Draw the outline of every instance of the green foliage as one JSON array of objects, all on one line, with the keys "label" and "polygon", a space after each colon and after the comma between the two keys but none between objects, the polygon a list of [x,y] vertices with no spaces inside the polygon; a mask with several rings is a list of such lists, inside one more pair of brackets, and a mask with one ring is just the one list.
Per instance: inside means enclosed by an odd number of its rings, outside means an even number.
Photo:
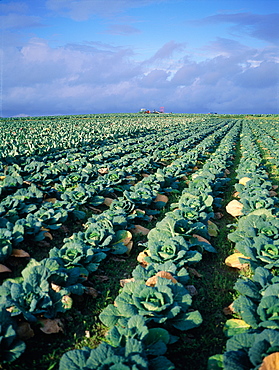
[{"label": "green foliage", "polygon": [[0,260],[1,264],[3,262],[11,255],[12,251],[12,232],[5,228],[0,228]]},{"label": "green foliage", "polygon": [[207,193],[196,195],[189,192],[184,192],[180,198],[178,206],[182,214],[185,219],[193,221],[197,221],[205,223],[206,221],[214,216],[212,207],[213,199],[214,198],[210,195],[205,194]]},{"label": "green foliage", "polygon": [[[11,251],[10,245],[28,247],[38,255],[46,256],[51,247],[50,257],[36,263],[32,260],[25,269],[26,259],[17,259],[15,269],[13,264],[15,257],[8,260],[12,278],[4,282],[1,301],[12,306],[13,319],[45,317],[56,317],[70,308],[72,301],[71,294],[82,294],[85,289],[81,282],[90,285],[91,281],[102,288],[100,297],[88,307],[89,297],[80,297],[65,320],[70,330],[70,318],[75,316],[75,310],[79,309],[87,330],[98,315],[99,308],[115,299],[111,292],[105,292],[109,285],[114,293],[119,287],[112,275],[117,275],[121,264],[128,267],[125,275],[135,263],[126,258],[104,261],[103,257],[108,253],[117,254],[127,252],[126,243],[130,236],[128,230],[136,223],[149,222],[151,214],[154,222],[163,216],[161,205],[154,201],[158,193],[178,193],[185,188],[181,200],[177,199],[179,209],[168,213],[148,235],[149,264],[147,268],[137,267],[132,274],[136,281],[124,287],[116,299],[117,307],[110,305],[106,314],[107,320],[120,323],[111,329],[110,340],[117,346],[101,345],[99,350],[84,349],[80,352],[72,352],[64,357],[65,368],[89,368],[92,360],[102,353],[101,368],[106,361],[107,368],[141,368],[141,364],[150,369],[174,368],[163,356],[167,347],[172,346],[173,338],[166,329],[176,332],[182,328],[182,340],[169,351],[179,367],[188,365],[188,357],[192,358],[189,367],[198,366],[195,351],[198,347],[208,352],[206,340],[209,330],[214,330],[210,346],[224,342],[214,333],[222,331],[220,324],[224,319],[215,300],[223,301],[225,290],[232,292],[224,284],[220,266],[209,271],[197,264],[197,272],[213,278],[205,282],[193,275],[190,283],[196,283],[199,294],[193,301],[184,285],[190,279],[185,266],[200,260],[203,253],[207,268],[224,253],[223,245],[218,249],[220,253],[212,255],[216,250],[211,244],[199,241],[193,234],[209,239],[207,220],[213,217],[213,209],[219,211],[222,204],[222,194],[230,177],[225,171],[232,163],[237,136],[243,122],[219,117],[174,115],[148,118],[130,115],[92,115],[84,117],[59,117],[11,119],[1,125],[0,178],[0,228],[10,232],[2,239],[10,241],[5,260]],[[276,282],[268,274],[261,274],[257,280],[238,282],[237,287],[241,295],[256,305],[258,309],[248,311],[256,317],[257,331],[277,325]],[[276,219],[274,210],[275,200],[262,203],[262,195],[267,195],[271,185],[264,173],[260,155],[255,151],[244,150],[243,173],[257,172],[257,189],[248,183],[249,189],[241,188],[241,194],[247,196],[247,209],[263,212],[263,206],[268,208],[265,214]],[[264,225],[258,236],[272,238],[271,242],[261,238],[260,254],[254,255],[257,251],[253,238],[248,242],[255,258],[253,267],[270,265],[270,272],[276,273],[277,226]],[[72,343],[60,342],[62,347],[30,364],[28,353],[22,362],[30,367],[55,367],[58,357],[67,346],[81,347],[83,342],[96,346],[96,339],[83,337],[85,327],[80,335],[78,322],[74,320],[75,336]],[[147,286],[146,281],[161,270],[170,272],[178,283],[159,277],[155,286]],[[210,317],[204,327],[196,328],[201,323],[200,308]],[[45,239],[43,227],[49,229],[53,239],[43,243],[33,243]],[[103,203],[104,196],[115,199],[108,210]],[[112,281],[100,285],[99,280],[106,272]],[[215,284],[219,278],[222,289],[217,296]],[[137,247],[136,242],[144,237],[134,237],[132,256]],[[134,283],[139,287],[131,292],[127,286]],[[177,179],[190,179],[193,170],[192,181],[180,183]],[[15,295],[19,292],[19,303],[11,302]],[[250,140],[249,132],[245,129],[242,134]],[[136,352],[132,355],[126,350],[130,346]],[[212,240],[222,244],[222,239],[218,236]],[[106,271],[107,263],[113,267],[111,272]],[[184,331],[196,327],[188,336]],[[102,262],[99,278],[96,272]],[[79,221],[90,215],[90,220]],[[43,344],[38,352],[44,353]],[[205,289],[209,298],[205,301]],[[14,368],[21,367],[19,361]],[[67,221],[67,227],[60,228]],[[15,133],[11,136],[11,126]],[[220,223],[220,233],[224,232]]]},{"label": "green foliage", "polygon": [[145,282],[151,277],[156,275],[157,272],[161,271],[165,271],[171,273],[172,276],[182,284],[185,285],[189,280],[190,279],[189,274],[185,268],[184,267],[180,268],[174,263],[170,261],[163,263],[152,263],[145,267],[143,267],[140,265],[136,267],[133,271],[132,275],[135,280],[141,280]]},{"label": "green foliage", "polygon": [[117,324],[122,317],[127,318],[140,314],[149,320],[160,324],[164,324],[168,327],[172,326],[180,330],[188,330],[201,324],[202,320],[201,316],[198,311],[187,313],[188,309],[191,305],[192,299],[188,291],[179,283],[174,284],[170,280],[158,277],[155,286],[148,286],[138,281],[126,283],[122,291],[115,300],[115,305],[110,305],[106,307],[100,315],[101,321],[110,328]]},{"label": "green foliage", "polygon": [[124,209],[116,208],[118,209],[109,209],[102,212],[101,214],[97,215],[92,215],[92,217],[88,219],[86,225],[85,223],[85,227],[90,227],[92,223],[93,224],[97,223],[99,228],[100,227],[107,228],[112,234],[112,230],[117,231],[117,230],[126,229],[126,228],[128,224],[126,212]]},{"label": "green foliage", "polygon": [[[84,241],[90,245],[92,249],[93,248],[105,251],[105,252],[110,250],[110,244],[112,243],[115,232],[114,233],[113,225],[107,220],[102,221],[104,222],[97,222],[88,224],[88,226],[83,234]],[[81,232],[80,235],[82,235]]]},{"label": "green foliage", "polygon": [[36,217],[38,221],[40,221],[41,222],[43,227],[48,229],[55,230],[61,227],[63,223],[67,220],[68,216],[68,210],[58,206],[54,208],[52,203],[48,202],[45,202],[39,210],[34,213],[34,217]]},{"label": "green foliage", "polygon": [[164,355],[167,350],[167,344],[169,344],[171,340],[171,337],[167,330],[160,328],[153,328],[149,329],[146,324],[146,319],[142,316],[136,315],[130,318],[124,318],[120,319],[118,325],[113,327],[108,333],[106,338],[111,345],[115,347],[123,347],[126,345],[128,338],[133,338],[143,342],[145,351],[148,356],[159,356]]},{"label": "green foliage", "polygon": [[219,355],[214,355],[209,357],[207,366],[207,370],[219,370],[224,369],[223,364],[223,355],[221,354],[217,354]]},{"label": "green foliage", "polygon": [[226,351],[223,356],[224,368],[227,370],[243,370],[248,369],[256,370],[262,362],[263,358],[270,354],[274,352],[278,352],[279,348],[278,344],[279,342],[279,332],[270,329],[266,329],[261,332],[251,331],[236,335],[231,338],[227,341]]},{"label": "green foliage", "polygon": [[88,188],[80,184],[76,187],[73,188],[75,189],[67,190],[61,195],[61,199],[67,202],[71,203],[75,206],[84,204],[88,204],[93,206],[97,206],[103,203],[104,199],[104,197],[100,196],[94,194],[95,192],[92,193]]},{"label": "green foliage", "polygon": [[156,240],[148,241],[149,256],[145,257],[145,261],[148,263],[160,263],[171,262],[175,263],[178,267],[182,267],[186,264],[194,264],[198,262],[202,259],[202,255],[200,252],[191,249],[191,244],[185,240],[182,236],[178,235],[171,238],[172,237]]},{"label": "green foliage", "polygon": [[[28,240],[39,241],[43,240],[45,237],[45,230],[42,230],[42,222],[36,217],[32,214],[28,214],[25,218],[18,219],[15,221],[13,229],[17,235],[20,239],[20,242],[23,234],[24,239]],[[14,241],[17,238],[13,238]],[[9,218],[8,216],[7,219]]]},{"label": "green foliage", "polygon": [[[209,238],[207,228],[204,223],[200,222],[193,221],[183,217],[182,212],[178,209],[171,212],[167,212],[164,218],[159,223],[158,221],[156,225],[149,233],[148,237],[150,241],[154,240],[163,239],[168,237],[179,236],[179,235],[183,236],[186,240],[190,240],[193,234],[197,234],[206,238]],[[201,243],[200,245],[205,245]]]},{"label": "green foliage", "polygon": [[[71,292],[71,287],[66,287],[57,291],[52,288],[51,281],[52,271],[42,264],[39,263],[32,259],[27,266],[22,272],[22,277],[15,279],[5,280],[0,289],[0,303],[10,310],[12,316],[16,316],[22,314],[27,321],[36,323],[37,319],[36,315],[42,315],[46,318],[55,318],[58,312],[64,312],[70,308],[72,304],[72,299],[68,296]],[[75,288],[75,293],[79,292]]]},{"label": "green foliage", "polygon": [[86,244],[79,236],[77,233],[73,239],[66,238],[64,245],[60,249],[55,247],[50,250],[49,255],[50,258],[57,258],[58,260],[65,268],[70,269],[73,267],[79,267],[82,274],[87,275],[97,270],[100,262],[106,258],[106,254],[102,252],[99,252],[90,246]]},{"label": "green foliage", "polygon": [[10,313],[6,310],[4,306],[0,306],[0,341],[1,345],[0,352],[0,363],[4,364],[7,363],[12,362],[18,358],[24,351],[26,346],[23,341],[18,339],[16,331],[16,327],[15,323],[12,318]]},{"label": "green foliage", "polygon": [[264,214],[257,215],[251,214],[240,219],[236,230],[228,235],[229,239],[234,242],[237,249],[246,256],[251,259],[251,266],[255,268],[258,265],[262,265],[266,268],[271,269],[274,267],[279,267],[279,244],[278,240],[279,230],[279,220],[272,215]]},{"label": "green foliage", "polygon": [[128,200],[132,202],[137,206],[135,207],[141,207],[141,206],[145,207],[150,205],[152,201],[156,198],[157,192],[157,190],[151,188],[150,186],[141,184],[142,183],[139,183],[136,185],[128,191],[126,190],[124,191],[123,196]]},{"label": "green foliage", "polygon": [[105,343],[101,343],[96,349],[83,348],[82,350],[76,350],[70,351],[63,355],[60,362],[59,370],[68,370],[105,369],[103,368],[114,370],[126,369],[143,370],[147,369],[156,370],[170,370],[174,369],[173,364],[163,356],[156,357],[156,359],[148,360],[145,353],[144,348],[141,342],[132,338],[128,338],[125,347],[113,347]]}]

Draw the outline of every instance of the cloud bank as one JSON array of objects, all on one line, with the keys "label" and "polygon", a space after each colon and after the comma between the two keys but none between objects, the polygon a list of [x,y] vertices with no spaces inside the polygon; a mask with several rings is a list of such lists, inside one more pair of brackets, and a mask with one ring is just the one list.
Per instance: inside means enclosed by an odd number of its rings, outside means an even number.
[{"label": "cloud bank", "polygon": [[[139,61],[135,46],[124,46],[96,41],[73,42],[60,46],[51,46],[47,39],[33,35],[24,38],[12,30],[20,28],[35,27],[46,27],[41,17],[28,15],[24,2],[17,8],[11,3],[5,18],[7,30],[2,55],[2,86],[3,94],[2,98],[3,116],[28,115],[46,115],[127,112],[138,112],[141,108],[158,109],[163,105],[166,111],[179,112],[204,113],[215,111],[219,113],[279,113],[278,94],[279,67],[278,60],[278,49],[275,43],[277,33],[267,25],[277,21],[278,15],[272,14],[262,16],[249,13],[219,14],[201,19],[202,24],[227,22],[235,33],[234,27],[238,27],[238,31],[260,40],[266,40],[262,48],[247,45],[234,38],[216,37],[202,47],[199,52],[207,56],[202,60],[194,60],[186,43],[171,39],[158,46],[151,57]],[[57,11],[66,13],[80,21],[91,14],[101,14],[105,9],[101,1],[89,1],[47,0],[47,6],[50,11]],[[124,36],[140,33],[138,29],[129,25],[112,22],[107,32]],[[124,1],[111,2],[110,14],[119,11],[131,2]],[[86,7],[76,11],[81,2]],[[140,1],[134,0],[133,7]]]},{"label": "cloud bank", "polygon": [[[196,62],[186,57],[180,62],[180,66],[173,72],[171,52],[175,43],[171,40],[159,49],[151,60],[160,58],[169,59],[169,68],[159,69],[150,67],[150,59],[148,69],[145,63],[138,63],[133,60],[133,51],[128,49],[106,50],[88,46],[84,51],[77,45],[70,45],[59,48],[51,48],[44,40],[32,39],[20,50],[10,49],[6,56],[10,61],[6,66],[4,82],[6,93],[4,103],[7,115],[24,113],[29,115],[46,114],[66,114],[69,110],[73,114],[97,112],[136,112],[143,106],[152,109],[157,109],[161,106],[170,107],[173,112],[207,112],[213,110],[222,113],[229,112],[240,113],[252,111],[263,112],[267,110],[276,114],[277,91],[278,85],[275,77],[279,74],[278,63],[264,60],[271,50],[258,51],[234,44],[234,52],[219,55],[201,62]],[[215,43],[216,50],[225,40],[219,39]]]}]

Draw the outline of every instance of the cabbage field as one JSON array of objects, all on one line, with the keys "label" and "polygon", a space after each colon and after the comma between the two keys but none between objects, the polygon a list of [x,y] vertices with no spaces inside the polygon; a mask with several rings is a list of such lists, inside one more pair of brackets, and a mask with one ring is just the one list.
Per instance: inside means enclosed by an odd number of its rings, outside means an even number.
[{"label": "cabbage field", "polygon": [[0,118],[0,370],[76,370],[80,369],[149,370],[279,370],[279,228],[278,205],[279,117],[274,115],[150,114],[139,113],[11,118]]}]

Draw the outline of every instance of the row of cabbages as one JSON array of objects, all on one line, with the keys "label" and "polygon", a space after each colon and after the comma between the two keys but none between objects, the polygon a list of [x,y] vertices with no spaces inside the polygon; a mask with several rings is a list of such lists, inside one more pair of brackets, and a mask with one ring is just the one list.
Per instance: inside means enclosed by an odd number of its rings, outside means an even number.
[{"label": "row of cabbages", "polygon": [[[56,230],[69,218],[85,218],[85,213],[77,210],[82,206],[95,207],[101,205],[106,197],[116,193],[133,202],[137,207],[148,206],[154,201],[159,191],[174,191],[177,186],[175,182],[182,171],[194,165],[201,150],[207,146],[205,137],[214,131],[215,125],[194,134],[169,135],[169,140],[150,134],[140,149],[128,141],[120,147],[118,143],[94,149],[86,148],[38,158],[32,157],[27,158],[21,157],[12,164],[6,163],[7,158],[3,159],[0,169],[0,263],[4,262],[11,254],[13,248],[21,248],[23,241],[40,241],[44,239],[46,230]],[[170,157],[165,153],[167,160],[179,157],[170,167],[163,171],[160,167],[154,144],[162,139],[168,148]],[[155,176],[133,185],[140,178],[142,173],[156,170]],[[195,150],[189,156],[189,149],[197,145]],[[222,127],[215,136],[223,135]],[[204,146],[199,146],[198,142],[204,142]],[[157,211],[147,210],[151,214]]]},{"label": "row of cabbages", "polygon": [[135,268],[132,274],[132,278],[125,282],[114,303],[107,306],[100,315],[100,319],[109,329],[107,336],[108,343],[102,343],[95,349],[84,348],[80,350],[69,351],[62,356],[59,370],[98,369],[104,366],[111,369],[117,368],[134,369],[174,369],[174,365],[164,356],[168,345],[179,339],[172,334],[173,328],[183,331],[195,328],[203,322],[199,311],[191,309],[192,298],[190,292],[190,288],[187,284],[189,278],[187,268],[200,261],[204,252],[216,252],[215,248],[209,243],[209,228],[215,225],[210,219],[214,217],[213,204],[220,205],[220,196],[228,180],[226,176],[227,167],[232,164],[231,160],[234,152],[235,141],[239,133],[240,127],[238,123],[223,139],[217,149],[211,155],[201,170],[197,171],[182,194],[177,204],[173,204],[173,211],[166,213],[165,217],[149,232],[145,250],[139,254],[138,259],[140,265]]},{"label": "row of cabbages", "polygon": [[[230,127],[228,125],[202,140],[203,134],[198,137],[199,144],[191,151],[184,153],[180,152],[180,159],[171,163],[170,167],[159,168],[154,174],[142,179],[140,183],[127,185],[126,174],[122,174],[123,185],[118,177],[114,182],[110,181],[110,187],[104,186],[106,194],[98,193],[96,196],[105,200],[103,196],[116,191],[122,195],[113,200],[108,210],[98,215],[94,215],[85,224],[85,231],[73,234],[72,238],[65,238],[62,248],[52,248],[49,252],[49,257],[39,261],[32,259],[22,271],[21,276],[5,280],[0,289],[1,323],[1,362],[10,362],[19,357],[25,350],[25,343],[18,338],[18,317],[23,318],[23,323],[35,323],[39,320],[52,319],[71,308],[73,295],[80,295],[87,292],[86,281],[89,274],[97,270],[100,263],[110,253],[118,254],[125,253],[130,248],[131,236],[128,230],[137,222],[146,217],[149,209],[153,213],[163,205],[154,204],[158,191],[162,192],[175,190],[177,184],[175,180],[187,170],[193,168],[199,155],[203,156],[205,152],[227,132]],[[1,193],[4,203],[8,204],[7,199],[14,200],[13,207],[4,208],[1,215],[2,249],[2,261],[6,261],[11,254],[18,252],[22,242],[27,245],[28,238],[38,241],[43,239],[46,232],[51,234],[53,230],[59,228],[72,213],[74,218],[79,216],[81,212],[76,210],[77,206],[90,203],[88,199],[81,196],[74,202],[62,198],[72,190],[68,188],[61,196],[62,200],[44,198],[51,185],[44,176],[39,176],[43,172],[44,168],[38,173],[38,184],[33,183],[39,162],[35,161],[31,167],[16,165],[6,166],[2,181]],[[81,167],[81,173],[73,191],[80,192],[79,187],[85,186],[89,176],[85,174],[85,169],[89,170],[88,162],[85,167]],[[76,172],[75,158],[71,162],[67,162],[68,169],[73,165],[72,170]],[[196,252],[196,261],[201,254]],[[42,225],[49,230],[42,231]],[[135,210],[139,206],[144,210]],[[53,172],[49,178],[53,180]],[[139,171],[144,170],[139,165]],[[79,165],[84,161],[78,161]]]},{"label": "row of cabbages", "polygon": [[279,139],[279,134],[278,125],[275,121],[271,120],[263,120],[257,125],[249,125],[258,142],[263,149],[264,154],[265,152],[265,157],[271,165],[273,169],[277,169],[279,161],[279,147],[278,143]]},{"label": "row of cabbages", "polygon": [[[41,162],[33,161],[31,168],[24,166],[15,165],[7,166],[1,179],[0,196],[0,237],[1,243],[0,260],[1,264],[11,255],[14,248],[20,248],[23,242],[33,241],[37,242],[44,239],[46,232],[58,229],[69,217],[76,218],[81,218],[85,216],[84,212],[78,211],[77,207],[85,206],[94,207],[101,205],[107,195],[118,193],[122,195],[117,197],[113,204],[112,209],[123,209],[131,213],[134,209],[141,208],[144,212],[136,212],[129,216],[129,221],[138,220],[148,221],[150,215],[158,213],[157,209],[164,205],[159,202],[154,203],[158,192],[170,192],[177,191],[178,184],[176,180],[188,170],[193,168],[198,158],[207,150],[211,142],[224,134],[225,130],[220,130],[212,136],[202,140],[203,135],[198,137],[198,141],[202,141],[192,150],[188,150],[185,154],[175,152],[180,157],[164,168],[158,168],[155,173],[134,184],[138,174],[114,166],[106,173],[95,181],[95,175],[90,174],[90,162],[83,160],[78,160],[77,165],[75,158],[71,164],[67,163],[67,171],[72,170],[67,176],[64,172],[65,168],[60,164],[56,164],[55,174],[56,180],[51,172],[42,177],[44,170],[51,170]],[[139,172],[148,171],[150,166],[146,167],[140,167],[137,159],[132,167],[137,167]],[[34,180],[34,171],[41,175],[36,186]],[[179,142],[180,146],[187,147],[185,142]],[[77,166],[81,166],[78,174]],[[55,181],[62,178],[61,183]],[[118,239],[114,239],[112,243],[116,243]],[[86,161],[86,167],[81,165]],[[57,186],[64,189],[57,190]],[[103,166],[109,166],[106,162]],[[114,170],[117,176],[113,176]]]},{"label": "row of cabbages", "polygon": [[231,307],[231,312],[238,318],[228,320],[225,326],[225,331],[229,337],[224,354],[215,356],[209,359],[209,369],[242,370],[270,369],[279,370],[279,234],[278,199],[272,185],[265,168],[262,164],[262,157],[251,130],[248,125],[244,123],[241,142],[242,157],[237,172],[237,177],[239,181],[235,186],[239,200],[232,201],[227,207],[228,211],[239,218],[235,230],[228,235],[229,239],[235,244],[236,256],[241,262],[250,265],[251,277],[243,276],[237,280],[234,287],[238,295]]},{"label": "row of cabbages", "polygon": [[[31,119],[27,118],[16,119],[6,118],[0,120],[0,158],[11,163],[26,156],[30,157],[47,155],[51,153],[55,155],[60,152],[62,156],[69,151],[73,153],[83,150],[87,145],[88,148],[103,147],[116,143],[118,147],[124,145],[127,141],[132,140],[132,144],[143,141],[140,139],[148,140],[153,136],[164,135],[166,139],[174,133],[176,137],[180,136],[177,132],[187,134],[187,131],[198,131],[209,126],[213,126],[217,127],[220,123],[220,120],[213,117],[206,116],[202,117],[196,116],[194,117],[174,115],[170,115],[162,117],[154,117],[141,116],[132,114],[128,115],[104,115],[93,115],[85,117],[77,116],[69,116],[62,119],[59,117],[35,117]],[[163,143],[164,139],[160,141]]]}]

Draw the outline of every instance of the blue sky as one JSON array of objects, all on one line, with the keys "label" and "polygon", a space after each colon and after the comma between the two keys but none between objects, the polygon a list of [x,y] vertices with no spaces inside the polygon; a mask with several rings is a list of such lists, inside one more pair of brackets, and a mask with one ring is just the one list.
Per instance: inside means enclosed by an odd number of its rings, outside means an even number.
[{"label": "blue sky", "polygon": [[273,0],[66,0],[30,0],[14,1],[0,0],[1,52],[1,116],[48,115],[123,112],[138,112],[141,108],[158,109],[164,105],[166,112],[205,113],[211,111],[222,113],[279,113],[279,55],[278,50],[279,28],[279,0]]}]

